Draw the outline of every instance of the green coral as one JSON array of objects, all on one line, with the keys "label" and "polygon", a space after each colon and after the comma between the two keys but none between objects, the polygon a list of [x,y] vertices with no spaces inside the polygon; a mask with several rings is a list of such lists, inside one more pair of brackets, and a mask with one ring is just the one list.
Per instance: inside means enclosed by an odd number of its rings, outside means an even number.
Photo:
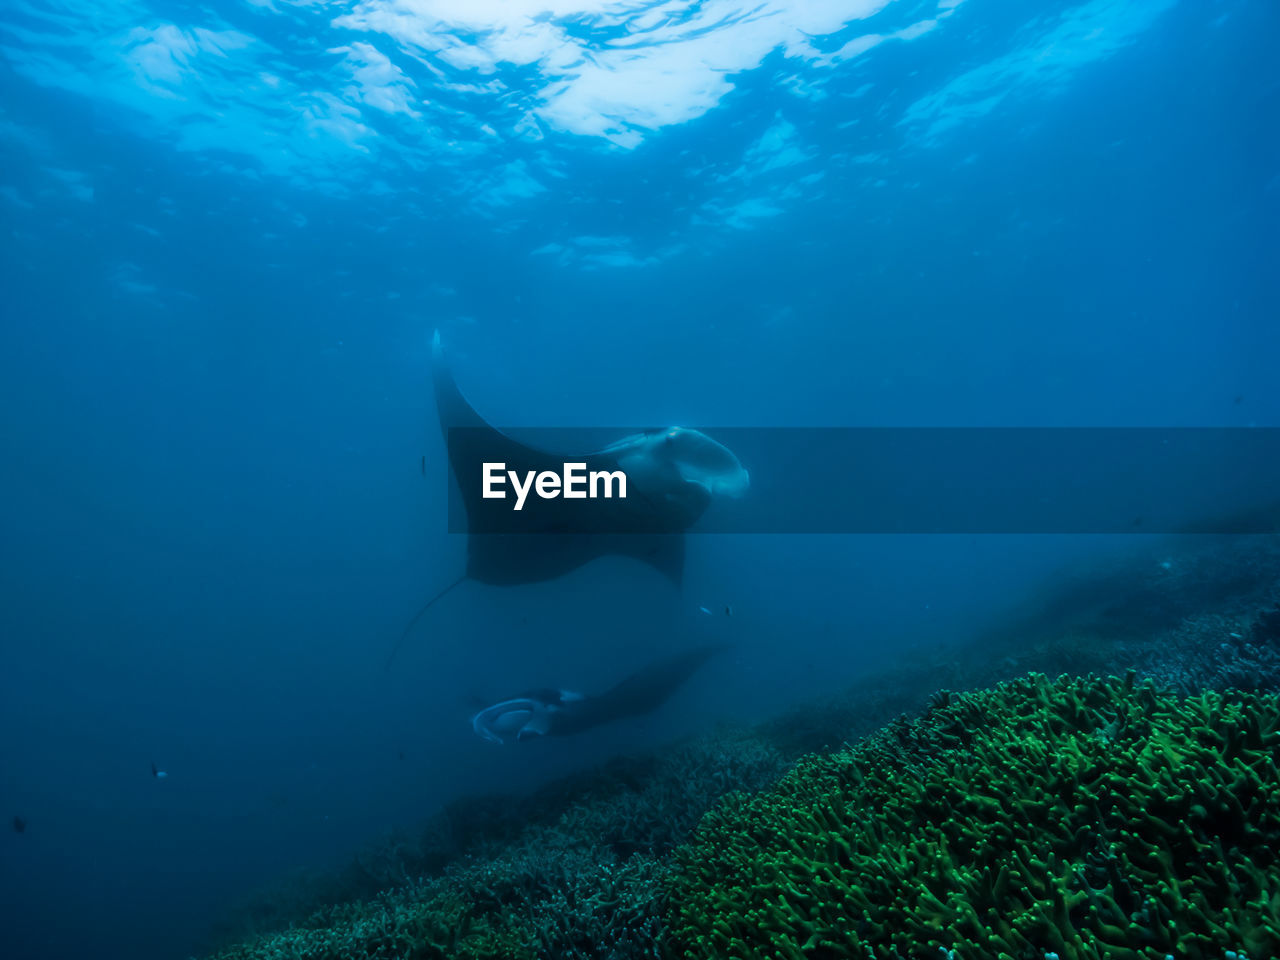
[{"label": "green coral", "polygon": [[806,758],[770,792],[732,795],[704,818],[693,840],[677,853],[678,869],[670,884],[669,941],[673,955],[688,957],[792,957],[923,958],[1041,960],[1050,952],[1065,960],[1142,960],[1220,958],[1231,951],[1254,958],[1280,956],[1280,697],[1237,693],[1178,698],[1132,680],[1032,676],[964,696],[941,695],[918,721],[899,720],[869,739],[834,755]]}]

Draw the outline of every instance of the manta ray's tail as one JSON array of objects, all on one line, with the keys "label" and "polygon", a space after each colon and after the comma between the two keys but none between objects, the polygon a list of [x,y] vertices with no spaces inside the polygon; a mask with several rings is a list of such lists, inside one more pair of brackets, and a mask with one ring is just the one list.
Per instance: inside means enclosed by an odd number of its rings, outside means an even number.
[{"label": "manta ray's tail", "polygon": [[430,608],[439,600],[468,578],[467,573],[463,574],[427,600],[407,625],[391,651],[384,665],[384,670],[389,669],[413,629]]}]

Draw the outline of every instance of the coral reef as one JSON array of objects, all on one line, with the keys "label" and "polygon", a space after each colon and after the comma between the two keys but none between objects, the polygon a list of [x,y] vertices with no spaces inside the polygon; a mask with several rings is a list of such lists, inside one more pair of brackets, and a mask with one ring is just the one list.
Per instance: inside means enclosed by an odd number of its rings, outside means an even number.
[{"label": "coral reef", "polygon": [[[616,762],[548,787],[518,804],[480,804],[497,815],[490,834],[459,807],[449,808],[429,824],[419,847],[397,840],[367,854],[328,891],[314,890],[310,912],[283,929],[263,931],[214,953],[218,960],[401,958],[637,958],[657,956],[664,880],[671,851],[689,836],[704,812],[722,795],[734,789],[760,789],[776,781],[788,765],[777,749],[745,731],[724,729],[648,757]],[[358,889],[374,877],[386,877],[394,885],[384,893],[347,895],[338,890]],[[439,875],[425,877],[445,847],[444,836],[457,852]],[[424,874],[405,883],[400,877]]]},{"label": "coral reef", "polygon": [[919,720],[898,720],[876,735],[832,756],[807,758],[771,792],[732,795],[705,818],[693,841],[678,853],[679,871],[672,883],[672,946],[677,956],[873,957],[934,959],[953,950],[960,957],[1068,958],[1222,957],[1227,950],[1257,958],[1276,956],[1280,943],[1280,697],[1209,693],[1185,700],[1135,682],[1132,672],[1125,680],[1029,677],[966,696],[941,695]]},{"label": "coral reef", "polygon": [[[498,858],[456,863],[438,877],[413,881],[371,899],[322,908],[292,927],[219,951],[219,960],[350,960],[354,958],[436,958],[530,960],[538,956],[573,958],[605,956],[634,957],[652,955],[658,940],[659,899],[668,866],[656,857],[637,854],[623,859],[580,843],[562,847],[535,840],[508,850]],[[600,952],[598,944],[607,944],[612,954]]]},{"label": "coral reef", "polygon": [[1119,644],[1113,655],[1114,660],[1122,659],[1141,673],[1185,693],[1208,689],[1225,690],[1280,691],[1280,644],[1264,630],[1250,628],[1248,615],[1208,613],[1187,618],[1176,627],[1144,642]]},{"label": "coral reef", "polygon": [[[786,783],[864,749],[899,788],[931,764],[973,762],[973,743],[954,744],[944,725],[963,707],[992,765],[983,776],[1006,793],[987,797],[989,839],[1041,816],[1050,834],[1065,815],[1082,845],[1092,833],[1116,844],[1114,858],[1105,846],[1012,853],[990,877],[1005,899],[996,921],[978,917],[1012,948],[1025,941],[1044,947],[1039,954],[1005,951],[1010,958],[1082,960],[1096,955],[1081,931],[1079,946],[1059,927],[1062,945],[1032,923],[1038,907],[1018,906],[1022,886],[1037,896],[1061,893],[1072,929],[1091,916],[1114,930],[1086,927],[1097,943],[1124,943],[1112,960],[1164,960],[1159,947],[1132,948],[1155,935],[1130,933],[1132,923],[1170,933],[1167,893],[1146,884],[1157,860],[1210,856],[1227,866],[1183,886],[1165,885],[1183,897],[1178,960],[1225,956],[1226,948],[1259,960],[1257,924],[1247,919],[1250,875],[1233,860],[1275,823],[1261,819],[1227,829],[1230,815],[1203,801],[1228,780],[1183,782],[1184,775],[1237,776],[1234,755],[1225,755],[1226,768],[1208,763],[1206,753],[1227,751],[1238,734],[1213,730],[1208,721],[1249,725],[1244,706],[1273,704],[1264,694],[1280,691],[1280,538],[1196,539],[1140,557],[1136,567],[1077,575],[1045,595],[1037,613],[891,671],[861,678],[841,694],[812,701],[749,729],[721,729],[644,756],[622,757],[522,796],[465,798],[437,813],[417,833],[399,833],[371,846],[342,871],[295,878],[245,904],[217,933],[222,959],[400,957],[654,958],[660,955],[667,907],[669,886],[688,891],[689,873],[671,881],[675,850],[721,797],[742,790],[711,815],[691,851],[706,850],[706,831],[721,829],[776,794],[745,795],[772,787],[802,756],[858,744],[831,758],[808,757]],[[1081,788],[1068,775],[1117,791],[1127,788],[1142,722],[1111,723],[1123,711],[1082,692],[1067,717],[1006,704],[1001,716],[993,693],[970,693],[1028,673],[1124,675],[1130,669],[1137,677],[1120,702],[1154,696],[1169,718],[1207,709],[1192,738],[1178,725],[1160,729],[1167,751],[1150,747],[1148,772],[1168,795],[1161,799],[1143,785],[1151,804],[1127,827],[1116,799],[1095,824],[1063,799]],[[887,899],[881,909],[944,925],[917,944],[890,938],[907,955],[939,960],[931,939],[960,957],[997,956],[999,951],[965,953],[959,940],[945,944],[942,929],[958,929],[956,890],[943,885],[914,901]],[[867,795],[881,833],[913,814],[903,794],[894,803]],[[847,955],[819,938],[779,942],[813,957]],[[1237,884],[1233,919],[1212,912],[1224,875]],[[1197,807],[1205,811],[1191,843],[1179,835],[1177,809]],[[915,837],[882,877],[902,877],[924,848]],[[1217,954],[1191,936],[1193,918],[1228,931],[1212,941]],[[681,952],[693,951],[698,922],[691,914],[675,925]],[[1254,870],[1270,870],[1272,930],[1280,888],[1265,851],[1253,861]],[[974,799],[939,793],[954,804],[952,820],[975,817]],[[1248,784],[1237,799],[1249,815],[1270,816]],[[1037,757],[1044,770],[993,763],[999,744],[1024,764]],[[1016,787],[1039,793],[1010,811],[996,806]],[[1184,704],[1141,684],[1144,677],[1173,692],[1195,696]],[[1081,867],[1085,883],[1038,866]],[[1036,745],[1044,729],[1058,731],[1053,752]],[[1070,733],[1072,722],[1087,727],[1110,709],[1114,715],[1089,731]],[[1243,691],[1214,699],[1204,690]],[[991,839],[981,856],[998,856]]]}]

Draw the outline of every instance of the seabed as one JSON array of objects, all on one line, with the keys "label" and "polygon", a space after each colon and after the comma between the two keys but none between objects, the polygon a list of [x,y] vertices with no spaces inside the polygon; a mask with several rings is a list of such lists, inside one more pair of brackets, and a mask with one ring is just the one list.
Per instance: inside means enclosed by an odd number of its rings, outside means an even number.
[{"label": "seabed", "polygon": [[406,958],[870,958],[886,960],[1268,960],[1280,953],[1280,543],[1271,537],[1199,540],[1172,561],[1134,561],[1075,577],[1035,603],[1034,612],[963,647],[944,647],[909,668],[860,679],[856,686],[754,726],[725,726],[642,756],[623,757],[521,797],[466,798],[437,813],[416,835],[398,835],[366,850],[342,873],[296,878],[252,899],[216,933],[218,960]]}]

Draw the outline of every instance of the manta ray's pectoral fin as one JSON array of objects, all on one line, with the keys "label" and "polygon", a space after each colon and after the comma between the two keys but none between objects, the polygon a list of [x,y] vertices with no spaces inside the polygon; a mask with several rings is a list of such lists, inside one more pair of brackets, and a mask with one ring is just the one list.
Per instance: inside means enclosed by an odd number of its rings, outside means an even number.
[{"label": "manta ray's pectoral fin", "polygon": [[439,331],[433,333],[432,348],[432,379],[439,422],[443,431],[456,427],[471,427],[481,428],[489,427],[462,394],[454,379],[443,348]]}]

